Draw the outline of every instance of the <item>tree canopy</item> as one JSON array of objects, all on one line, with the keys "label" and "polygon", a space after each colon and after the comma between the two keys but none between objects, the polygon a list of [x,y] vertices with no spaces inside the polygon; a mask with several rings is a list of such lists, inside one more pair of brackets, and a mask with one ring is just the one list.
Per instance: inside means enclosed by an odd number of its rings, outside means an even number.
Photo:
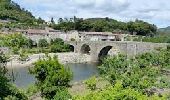
[{"label": "tree canopy", "polygon": [[130,34],[136,33],[138,35],[144,35],[144,36],[148,35],[152,35],[156,34],[157,30],[157,29],[156,25],[151,24],[147,22],[141,21],[143,20],[138,20],[138,19],[134,21],[127,22],[123,22],[112,19],[107,17],[105,18],[91,18],[87,19],[79,18],[73,17],[75,18],[65,19],[59,18],[58,23],[59,24],[53,25],[51,26],[54,28],[60,30],[68,31],[69,30],[88,31],[103,32],[112,32],[116,30],[128,32],[132,33]]},{"label": "tree canopy", "polygon": [[[52,58],[50,56],[48,59],[40,60],[35,63],[33,68],[30,70],[31,73],[34,74],[37,80],[37,84],[36,84],[38,86],[38,89],[40,90],[43,97],[47,98],[47,99],[50,99],[50,100],[55,98],[60,98],[60,99],[55,99],[55,100],[61,100],[61,99],[63,96],[66,96],[67,93],[68,98],[70,98],[70,95],[68,94],[67,89],[68,86],[69,86],[69,83],[71,81],[72,78],[72,74],[69,69],[64,68],[64,66],[59,63],[56,57]],[[64,100],[68,100],[68,99],[64,99]],[[62,96],[61,98],[59,97]]]},{"label": "tree canopy", "polygon": [[43,24],[45,21],[40,18],[36,19],[32,14],[32,13],[27,10],[26,10],[23,8],[22,8],[16,3],[10,0],[0,0],[0,19],[2,20],[6,20],[11,22],[3,25],[2,24],[0,28],[5,27],[13,28],[14,27],[19,27],[24,26],[22,27],[29,26],[33,26],[41,24]]},{"label": "tree canopy", "polygon": [[23,93],[10,83],[10,79],[6,77],[7,71],[6,67],[5,69],[6,64],[5,63],[7,62],[7,58],[4,54],[0,53],[0,100],[26,100],[28,99],[26,95]]}]

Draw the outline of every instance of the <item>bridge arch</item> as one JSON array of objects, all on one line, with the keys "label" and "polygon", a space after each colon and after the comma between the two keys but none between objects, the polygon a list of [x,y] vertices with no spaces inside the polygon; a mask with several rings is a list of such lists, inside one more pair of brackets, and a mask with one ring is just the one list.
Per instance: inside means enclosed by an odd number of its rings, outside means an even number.
[{"label": "bridge arch", "polygon": [[86,54],[90,55],[91,50],[90,45],[87,44],[83,44],[81,47],[80,53],[81,52],[82,54]]},{"label": "bridge arch", "polygon": [[69,43],[69,48],[72,53],[73,51],[74,53],[75,49],[74,45],[70,45]]},{"label": "bridge arch", "polygon": [[107,46],[103,47],[100,51],[98,55],[98,60],[101,61],[108,55],[108,53],[112,48],[112,46]]},{"label": "bridge arch", "polygon": [[118,54],[119,52],[118,48],[117,47],[112,45],[107,45],[109,46],[105,46],[99,50],[98,57],[98,61],[102,61],[106,56],[111,55],[109,56],[114,56]]}]

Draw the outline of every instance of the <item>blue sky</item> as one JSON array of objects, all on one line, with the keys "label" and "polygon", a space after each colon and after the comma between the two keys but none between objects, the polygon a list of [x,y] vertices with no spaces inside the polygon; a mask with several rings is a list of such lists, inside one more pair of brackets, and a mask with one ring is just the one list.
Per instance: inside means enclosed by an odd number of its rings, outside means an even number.
[{"label": "blue sky", "polygon": [[165,27],[170,26],[170,8],[169,3],[170,5],[170,0],[12,0],[14,1],[26,9],[32,12],[34,16],[39,17],[39,16],[44,19],[48,21],[52,17],[57,20],[57,19],[61,17],[63,18],[67,18],[75,16],[84,18],[99,17],[108,17],[116,19],[122,21],[128,21],[136,19],[136,18],[144,20],[157,25],[159,27]]}]

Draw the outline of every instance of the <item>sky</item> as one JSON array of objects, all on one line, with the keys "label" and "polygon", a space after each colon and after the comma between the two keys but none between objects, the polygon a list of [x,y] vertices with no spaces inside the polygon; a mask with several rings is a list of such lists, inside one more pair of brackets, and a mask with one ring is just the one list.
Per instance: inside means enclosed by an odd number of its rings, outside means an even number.
[{"label": "sky", "polygon": [[70,18],[74,16],[82,18],[92,18],[92,17],[96,18],[100,17],[104,18],[107,17],[115,19],[121,21],[132,21],[136,19],[140,19],[151,23],[156,25],[160,28],[170,26],[170,8],[169,3],[170,5],[170,0],[12,0],[15,2],[19,4],[20,6],[33,13],[34,16],[43,18],[47,21],[48,21],[53,17],[57,22],[58,18]]}]

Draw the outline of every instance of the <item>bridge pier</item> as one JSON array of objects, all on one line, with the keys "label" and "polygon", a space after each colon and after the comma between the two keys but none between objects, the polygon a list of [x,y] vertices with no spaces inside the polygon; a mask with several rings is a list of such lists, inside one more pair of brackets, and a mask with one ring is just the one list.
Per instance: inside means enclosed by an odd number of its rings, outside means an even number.
[{"label": "bridge pier", "polygon": [[[91,49],[90,54],[92,62],[98,62],[99,58],[98,60],[98,45],[92,44],[91,48],[92,47],[93,47],[93,49]],[[95,47],[96,48],[94,48],[94,47]]]}]

